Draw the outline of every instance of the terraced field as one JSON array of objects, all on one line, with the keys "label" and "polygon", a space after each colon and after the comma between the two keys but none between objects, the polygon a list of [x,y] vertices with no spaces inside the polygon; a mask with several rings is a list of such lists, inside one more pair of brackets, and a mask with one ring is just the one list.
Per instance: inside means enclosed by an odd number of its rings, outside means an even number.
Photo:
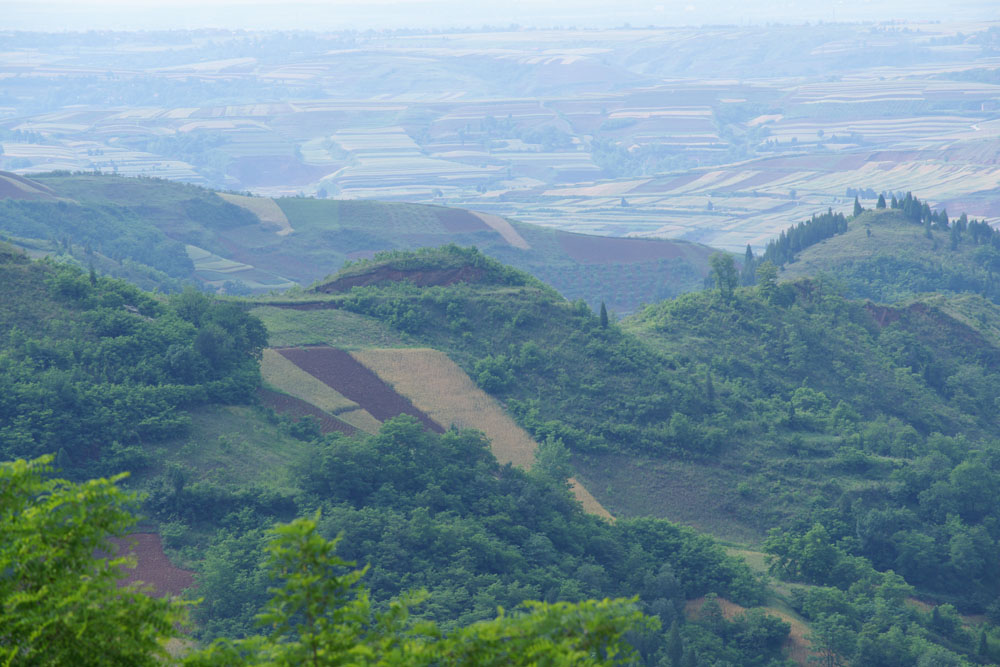
[{"label": "terraced field", "polygon": [[421,421],[427,429],[442,434],[445,429],[420,410],[414,407],[410,401],[398,393],[371,371],[357,361],[345,351],[325,346],[298,348],[284,348],[278,351],[284,357],[306,372],[357,404],[377,420],[382,421],[403,414],[411,415]]},{"label": "terraced field", "polygon": [[374,434],[382,423],[355,402],[347,398],[328,385],[302,369],[276,350],[269,348],[262,351],[261,370],[264,382],[285,395],[271,392],[264,397],[267,404],[279,412],[292,414],[298,417],[310,415],[319,419],[324,430],[336,430],[349,433],[358,430]]},{"label": "terraced field", "polygon": [[[45,85],[10,98],[0,119],[0,167],[31,175],[58,169],[160,177],[271,197],[311,196],[446,204],[570,231],[618,236],[674,237],[740,251],[748,244],[760,248],[778,231],[827,208],[842,209],[847,188],[910,189],[933,206],[999,222],[997,152],[1000,94],[990,22],[963,22],[776,26],[529,31],[494,30],[420,35],[369,34],[355,37],[350,49],[326,48],[277,59],[237,36],[229,55],[221,45],[205,62],[187,61],[201,47],[195,34],[164,36],[155,62],[148,61],[148,37],[121,36],[115,52],[128,55],[121,71],[87,49],[70,58],[66,49],[0,52],[0,68]],[[129,106],[64,102],[62,95],[37,92],[62,85],[99,89],[94,100],[142,97]],[[227,194],[227,200],[252,208],[276,232],[290,235],[270,204]],[[148,95],[120,89],[138,70],[148,83]],[[199,86],[176,98],[168,92],[190,78]],[[269,271],[249,257],[230,258]],[[301,279],[287,268],[276,273]],[[84,77],[111,72],[99,81]]]}]

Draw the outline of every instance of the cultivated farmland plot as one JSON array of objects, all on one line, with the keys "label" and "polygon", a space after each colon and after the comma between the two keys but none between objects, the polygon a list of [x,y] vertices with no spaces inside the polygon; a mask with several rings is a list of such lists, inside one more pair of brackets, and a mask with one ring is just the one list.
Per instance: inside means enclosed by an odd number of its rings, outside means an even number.
[{"label": "cultivated farmland plot", "polygon": [[[490,441],[493,454],[500,463],[509,463],[527,470],[533,464],[537,443],[509,417],[495,400],[476,386],[464,371],[441,352],[433,349],[367,349],[351,353],[355,359],[371,370],[438,423],[481,430]],[[588,512],[611,519],[611,514],[576,480],[570,479],[571,489]]]},{"label": "cultivated farmland plot", "polygon": [[360,406],[376,419],[382,421],[403,414],[411,415],[421,421],[428,430],[442,433],[445,429],[412,404],[345,351],[325,346],[302,348],[284,348],[278,352],[304,371],[318,379]]},{"label": "cultivated farmland plot", "polygon": [[261,362],[261,371],[264,382],[279,390],[306,401],[333,415],[360,408],[357,403],[348,399],[325,383],[311,375],[289,360],[276,350],[268,348],[263,351]]}]

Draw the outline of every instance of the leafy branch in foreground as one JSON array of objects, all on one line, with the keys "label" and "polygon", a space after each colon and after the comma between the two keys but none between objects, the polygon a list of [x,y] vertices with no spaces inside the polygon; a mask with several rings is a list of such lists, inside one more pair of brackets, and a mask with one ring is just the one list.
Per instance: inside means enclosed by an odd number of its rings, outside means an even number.
[{"label": "leafy branch in foreground", "polygon": [[65,665],[159,665],[166,658],[165,641],[178,634],[177,624],[182,621],[185,603],[150,597],[136,586],[118,587],[123,567],[134,567],[134,559],[127,557],[94,557],[97,551],[113,553],[108,535],[123,535],[136,521],[132,513],[137,497],[115,486],[125,475],[76,483],[48,477],[52,455],[30,461],[20,460],[0,464],[0,660],[0,664]]},{"label": "leafy branch in foreground", "polygon": [[316,519],[299,519],[274,529],[269,561],[272,577],[284,580],[284,586],[270,589],[273,597],[258,621],[271,628],[271,634],[238,641],[220,640],[206,649],[189,656],[185,663],[194,666],[227,665],[418,665],[447,664],[484,665],[609,665],[635,656],[622,637],[628,630],[657,627],[658,623],[637,611],[633,600],[611,600],[548,604],[539,602],[524,602],[524,609],[507,615],[501,607],[497,619],[471,624],[445,636],[433,621],[412,621],[409,608],[426,599],[426,592],[411,593],[392,603],[386,612],[374,614],[367,592],[359,583],[366,569],[352,569],[354,564],[340,559],[335,552],[339,539],[326,540],[316,532]]},{"label": "leafy branch in foreground", "polygon": [[[392,602],[386,611],[374,615],[367,591],[359,582],[366,572],[335,555],[338,540],[325,540],[316,530],[316,519],[300,519],[273,529],[268,566],[273,577],[283,581],[283,586],[270,589],[272,598],[259,620],[271,630],[269,635],[236,641],[223,639],[185,659],[187,665],[422,665],[441,664],[496,665],[609,665],[635,656],[622,637],[628,630],[658,627],[658,621],[642,616],[633,600],[586,601],[579,604],[526,602],[523,610],[464,627],[446,635],[432,622],[411,620],[409,609],[427,598],[424,592],[409,593]],[[165,647],[168,639],[178,636],[188,602],[153,598],[136,586],[119,587],[122,567],[134,566],[134,558],[99,556],[113,551],[107,536],[124,534],[135,522],[136,495],[116,487],[124,475],[78,483],[49,477],[51,455],[0,464],[0,648],[1,665],[161,665],[173,662]]]}]

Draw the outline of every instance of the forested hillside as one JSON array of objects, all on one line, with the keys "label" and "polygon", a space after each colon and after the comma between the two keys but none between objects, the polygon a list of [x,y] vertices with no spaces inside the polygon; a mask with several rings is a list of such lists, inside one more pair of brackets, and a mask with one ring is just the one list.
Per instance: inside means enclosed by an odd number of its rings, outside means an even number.
[{"label": "forested hillside", "polygon": [[[4,457],[9,459],[53,452],[62,474],[78,477],[126,470],[135,473],[129,486],[148,495],[142,505],[148,526],[156,526],[169,550],[182,565],[195,568],[200,603],[194,612],[196,638],[241,637],[255,632],[254,618],[267,600],[269,583],[263,559],[271,525],[319,510],[318,532],[330,538],[343,533],[340,554],[370,566],[367,580],[376,610],[389,610],[390,600],[412,589],[427,588],[430,597],[413,612],[456,632],[470,622],[494,618],[498,605],[513,609],[526,599],[577,601],[592,597],[637,596],[639,608],[660,618],[665,629],[641,631],[630,638],[650,665],[678,653],[743,664],[781,664],[781,649],[790,626],[757,610],[726,621],[719,613],[686,623],[682,612],[687,599],[713,593],[752,607],[767,596],[759,578],[710,539],[659,519],[624,519],[613,523],[585,514],[568,491],[569,453],[556,439],[548,442],[531,472],[497,464],[482,436],[473,432],[430,433],[408,418],[387,421],[376,435],[320,437],[309,421],[296,423],[264,411],[218,404],[251,402],[260,378],[256,359],[265,340],[264,327],[238,303],[218,302],[192,291],[169,297],[147,294],[129,285],[48,261],[34,262],[5,246],[3,321],[13,332],[2,353]],[[536,286],[535,281],[483,260],[488,269]],[[682,628],[671,636],[666,631],[672,623]]]},{"label": "forested hillside", "polygon": [[[411,283],[369,285],[309,306],[364,314],[390,325],[407,338],[448,351],[486,391],[502,398],[520,422],[539,439],[558,438],[573,451],[577,470],[600,501],[617,515],[649,513],[682,517],[694,502],[669,493],[679,473],[705,482],[702,494],[722,497],[685,516],[692,524],[754,542],[776,529],[765,545],[776,556],[775,573],[795,581],[837,588],[893,570],[923,597],[971,611],[984,611],[1000,594],[999,582],[988,564],[997,556],[999,535],[989,532],[998,516],[991,485],[1000,480],[994,460],[999,432],[995,395],[1000,347],[939,305],[881,306],[845,299],[829,280],[779,283],[766,271],[756,287],[705,291],[653,306],[619,325],[606,324],[582,303],[567,303],[538,287],[469,284],[417,287]],[[837,650],[844,655],[867,655],[879,635],[920,619],[910,611],[872,625],[871,606],[879,595],[872,587],[843,600],[849,645]],[[974,638],[959,631],[949,639],[925,635],[961,651],[976,651]],[[821,567],[802,548],[819,537],[827,547]],[[815,622],[832,611],[813,609],[797,597],[798,608]],[[904,640],[891,650],[915,656],[920,650]],[[900,601],[913,591],[898,580]]]},{"label": "forested hillside", "polygon": [[[351,266],[314,289],[242,303],[215,301],[192,290],[165,298],[52,261],[36,262],[5,248],[3,322],[13,330],[3,351],[4,453],[8,458],[50,451],[72,476],[133,469],[135,488],[149,493],[144,508],[174,558],[194,571],[203,603],[195,612],[197,638],[246,636],[268,594],[262,556],[269,526],[319,510],[318,532],[329,539],[342,533],[341,554],[369,565],[373,602],[378,610],[411,587],[427,587],[430,597],[415,613],[451,628],[491,617],[494,609],[530,598],[552,601],[638,595],[640,609],[679,629],[631,636],[646,664],[660,664],[677,649],[706,663],[775,664],[791,626],[756,609],[726,622],[710,603],[697,618],[682,613],[686,601],[712,593],[749,606],[776,601],[753,573],[705,536],[653,517],[673,518],[770,555],[786,610],[809,622],[816,654],[859,664],[914,664],[921,655],[953,665],[994,659],[992,625],[975,634],[957,613],[980,613],[1000,621],[1000,504],[1000,404],[996,399],[1000,357],[994,307],[981,298],[940,296],[890,306],[848,299],[830,276],[780,283],[765,263],[753,287],[736,287],[737,269],[726,255],[712,260],[718,288],[685,295],[618,322],[469,247],[390,253]],[[221,404],[253,402],[266,325],[287,345],[370,340],[441,349],[542,444],[531,471],[498,465],[481,435],[454,430],[436,435],[408,417],[385,421],[375,435],[320,434],[314,421],[288,419],[262,409]],[[575,474],[618,519],[614,524],[585,514],[573,500],[566,479]],[[936,606],[924,612],[912,599]]]},{"label": "forested hillside", "polygon": [[153,296],[125,282],[82,272],[73,266],[30,260],[10,245],[0,244],[0,327],[6,334],[0,343],[0,453],[6,459],[57,453],[57,465],[76,477],[139,468],[149,456],[140,445],[178,436],[190,424],[186,409],[200,404],[249,402],[260,381],[257,361],[267,336],[259,320],[248,317],[241,304],[216,302],[192,289],[167,299]]}]

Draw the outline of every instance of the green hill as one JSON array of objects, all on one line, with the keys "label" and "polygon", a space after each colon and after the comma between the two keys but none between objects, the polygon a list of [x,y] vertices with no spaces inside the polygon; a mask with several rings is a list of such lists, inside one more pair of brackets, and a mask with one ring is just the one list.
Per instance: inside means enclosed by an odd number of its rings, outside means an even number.
[{"label": "green hill", "polygon": [[[575,234],[509,221],[497,216],[435,206],[356,200],[331,200],[296,198],[270,199],[220,193],[181,183],[145,178],[126,178],[108,175],[52,173],[19,180],[0,192],[0,234],[38,255],[58,253],[84,267],[94,265],[100,272],[126,278],[146,287],[178,291],[180,281],[192,281],[233,294],[279,290],[315,282],[350,261],[369,258],[378,252],[453,244],[478,247],[486,254],[528,272],[550,284],[571,300],[582,298],[595,307],[603,300],[613,312],[629,313],[641,306],[700,287],[707,272],[710,247],[679,241],[612,238]],[[45,194],[45,199],[28,198],[34,192]]]},{"label": "green hill", "polygon": [[[991,565],[1000,549],[994,526],[1000,515],[992,489],[1000,480],[997,451],[1000,425],[994,387],[1000,379],[1000,349],[995,335],[969,321],[996,309],[983,301],[951,301],[942,297],[887,307],[843,298],[828,281],[801,281],[737,289],[730,300],[714,290],[690,294],[651,307],[617,325],[604,326],[584,303],[570,303],[531,283],[515,286],[470,282],[421,286],[411,280],[356,286],[348,293],[302,297],[303,311],[292,300],[255,310],[291,344],[345,341],[339,321],[361,317],[389,329],[378,337],[442,349],[485,389],[499,399],[537,440],[558,439],[570,448],[576,475],[615,516],[665,516],[732,540],[765,548],[777,557],[775,573],[797,582],[840,590],[856,655],[864,656],[878,632],[860,633],[874,601],[874,588],[849,589],[852,582],[903,575],[902,591],[974,611],[987,609],[1000,594],[1000,573]],[[809,606],[810,588],[799,588],[789,601],[812,622],[823,623],[831,607]],[[958,630],[934,640],[972,652],[974,642]],[[825,550],[821,567],[803,546],[821,535]]]},{"label": "green hill", "polygon": [[[412,418],[387,419],[377,435],[320,435],[309,420],[295,423],[249,405],[260,378],[256,361],[265,332],[238,302],[215,301],[193,290],[169,297],[147,294],[121,281],[84,273],[73,266],[29,259],[7,244],[0,246],[0,325],[12,333],[0,343],[0,451],[5,459],[56,452],[60,474],[77,477],[131,470],[130,486],[145,493],[146,530],[158,531],[176,562],[193,570],[202,602],[195,615],[197,637],[242,636],[254,630],[254,619],[271,583],[261,562],[268,529],[275,522],[321,511],[320,529],[325,536],[346,535],[339,553],[371,566],[367,579],[377,608],[385,609],[393,597],[419,586],[431,594],[418,613],[452,628],[495,615],[498,604],[511,609],[527,598],[552,600],[637,596],[637,605],[666,623],[684,623],[684,602],[713,592],[748,606],[764,601],[763,582],[709,538],[661,520],[639,519],[610,523],[585,513],[569,492],[567,452],[558,442],[547,443],[540,464],[530,472],[496,463],[484,438],[476,432],[429,433]],[[708,659],[764,665],[779,661],[788,624],[753,610],[735,618],[686,623],[683,631],[687,648]],[[496,290],[529,289],[565,305],[565,301],[527,276],[467,249],[486,274],[507,274]],[[646,660],[664,657],[669,642],[664,630],[635,637]],[[425,265],[429,255],[455,253],[448,249],[417,254]]]},{"label": "green hill", "polygon": [[113,471],[134,457],[143,458],[139,445],[159,441],[184,431],[190,421],[184,410],[195,405],[249,401],[260,380],[257,358],[267,338],[263,327],[238,304],[216,302],[193,290],[166,299],[148,294],[125,282],[86,274],[71,266],[45,262],[33,262],[5,243],[0,250],[0,329],[7,333],[0,341],[0,416],[0,455],[7,459],[60,452],[58,464],[79,474]]},{"label": "green hill", "polygon": [[794,261],[784,266],[779,275],[783,280],[807,276],[830,275],[844,287],[849,296],[890,303],[903,301],[919,294],[934,292],[971,292],[983,295],[995,302],[1000,301],[1000,251],[991,240],[997,233],[975,236],[968,230],[961,232],[954,221],[948,230],[936,225],[928,229],[907,219],[901,210],[885,209],[867,211],[849,221],[847,233],[834,236],[801,251]]},{"label": "green hill", "polygon": [[[705,532],[770,552],[788,604],[825,637],[839,637],[836,652],[861,664],[909,664],[925,653],[953,661],[984,655],[951,606],[1000,618],[1000,493],[1000,409],[995,390],[1000,374],[996,308],[982,297],[937,295],[890,306],[847,299],[828,278],[718,291],[692,293],[645,309],[620,323],[604,322],[582,301],[568,302],[548,286],[473,249],[452,247],[414,252],[396,251],[350,265],[312,290],[256,300],[249,316],[235,303],[217,303],[192,291],[169,298],[148,296],[122,283],[5,251],[4,322],[30,332],[12,336],[0,359],[5,385],[3,445],[8,456],[73,442],[62,458],[83,471],[98,450],[97,470],[135,468],[135,484],[149,493],[147,508],[175,555],[199,571],[200,590],[211,598],[198,622],[205,635],[245,633],[266,586],[259,564],[263,528],[271,522],[322,508],[324,533],[346,532],[353,557],[372,564],[378,603],[407,586],[428,586],[432,594],[428,616],[465,623],[525,597],[552,599],[638,594],[645,610],[679,622],[682,601],[712,591],[754,604],[764,600],[763,588],[710,542],[649,516],[683,521]],[[244,362],[252,357],[256,316],[282,345],[379,343],[433,347],[446,353],[543,445],[542,464],[530,473],[497,466],[483,441],[470,433],[429,434],[410,421],[388,421],[377,435],[319,437],[315,426],[224,403],[245,400],[257,377]],[[775,658],[782,626],[754,617],[729,626],[714,621],[684,624],[684,641],[702,656],[747,665],[748,656]],[[619,520],[613,526],[581,513],[563,481],[573,472]],[[913,594],[943,605],[933,617],[905,602]],[[665,649],[664,637],[650,637],[646,656],[653,659]],[[99,398],[119,396],[108,411]]]},{"label": "green hill", "polygon": [[[752,289],[740,290],[731,304],[712,292],[695,293],[651,308],[617,326],[602,328],[596,316],[581,304],[570,304],[538,287],[505,288],[471,284],[427,286],[397,283],[355,288],[350,294],[332,296],[311,311],[260,309],[265,321],[300,335],[283,339],[285,344],[322,342],[340,313],[373,317],[415,343],[443,349],[488,391],[504,400],[521,422],[539,438],[558,436],[579,455],[579,463],[598,499],[625,514],[655,512],[694,523],[728,537],[752,540],[797,512],[796,507],[825,486],[816,471],[844,471],[849,485],[867,485],[873,469],[888,474],[934,433],[978,439],[996,438],[996,408],[989,386],[996,380],[998,355],[995,339],[986,338],[946,308],[917,302],[901,308],[877,307],[846,300],[819,283],[803,282],[780,287],[770,301]],[[667,477],[682,471],[703,475],[705,484],[691,499],[672,497]],[[634,465],[629,458],[663,462],[660,477],[647,470],[648,485],[625,484]],[[762,494],[772,477],[784,490],[778,500]],[[866,459],[855,469],[841,461],[849,452]],[[893,441],[912,441],[899,457]],[[698,499],[715,495],[708,505]]]}]

